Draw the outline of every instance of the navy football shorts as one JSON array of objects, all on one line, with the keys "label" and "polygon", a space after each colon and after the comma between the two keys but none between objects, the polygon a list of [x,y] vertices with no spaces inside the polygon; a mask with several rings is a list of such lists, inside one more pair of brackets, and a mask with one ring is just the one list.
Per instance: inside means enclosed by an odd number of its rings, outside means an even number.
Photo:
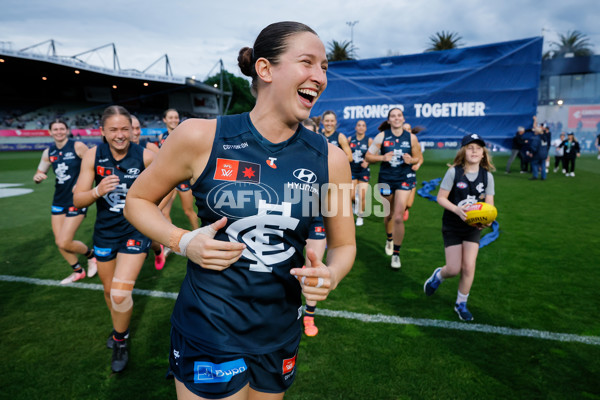
[{"label": "navy football shorts", "polygon": [[409,191],[416,187],[416,179],[409,179],[405,181],[385,182],[380,182],[379,185],[382,185],[380,192],[382,196],[389,196],[395,193],[396,190]]},{"label": "navy football shorts", "polygon": [[357,180],[360,182],[369,182],[370,178],[370,168],[368,167],[366,168],[360,168],[359,170],[351,169],[352,179],[353,180]]},{"label": "navy football shorts", "polygon": [[68,206],[60,206],[52,205],[51,210],[51,214],[54,215],[59,215],[66,214],[66,217],[73,217],[77,216],[82,215],[86,216],[87,212],[87,208],[82,208],[80,209],[73,206],[74,205]]},{"label": "navy football shorts", "polygon": [[209,348],[186,339],[172,327],[171,332],[171,347],[169,359],[169,373],[185,385],[188,390],[202,398],[219,399],[230,396],[236,393],[248,384],[256,391],[268,393],[281,393],[286,391],[294,381],[296,374],[295,366],[301,335],[295,340],[272,353],[255,355],[251,354],[223,352]]},{"label": "navy football shorts", "polygon": [[94,236],[94,251],[97,261],[107,262],[117,257],[117,253],[132,254],[137,254],[148,253],[148,251],[152,241],[138,231],[134,231],[134,232],[119,238],[111,240],[101,239]]},{"label": "navy football shorts", "polygon": [[190,182],[189,180],[187,181],[182,182],[176,186],[176,190],[182,192],[186,192],[190,190],[191,190]]}]

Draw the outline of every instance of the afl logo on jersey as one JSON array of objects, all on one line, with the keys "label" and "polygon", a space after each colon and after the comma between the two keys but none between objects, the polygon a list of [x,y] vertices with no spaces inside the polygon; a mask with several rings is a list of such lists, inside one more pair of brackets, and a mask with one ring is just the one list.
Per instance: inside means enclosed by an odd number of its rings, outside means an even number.
[{"label": "afl logo on jersey", "polygon": [[270,203],[278,203],[279,199],[278,195],[270,186],[261,183],[247,182],[224,182],[211,189],[206,198],[206,202],[211,211],[218,215],[227,217],[231,219],[238,219],[258,214],[258,205],[261,200]]},{"label": "afl logo on jersey", "polygon": [[311,184],[312,183],[316,182],[317,178],[316,174],[310,170],[302,168],[301,169],[297,169],[293,172],[293,176],[299,180],[303,182]]},{"label": "afl logo on jersey", "polygon": [[460,189],[464,189],[468,187],[467,183],[463,182],[458,182],[456,186]]}]

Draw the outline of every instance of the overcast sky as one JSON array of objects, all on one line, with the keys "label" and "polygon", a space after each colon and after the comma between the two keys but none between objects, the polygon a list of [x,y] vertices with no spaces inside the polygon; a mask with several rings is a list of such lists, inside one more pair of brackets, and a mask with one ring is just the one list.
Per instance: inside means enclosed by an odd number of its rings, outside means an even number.
[{"label": "overcast sky", "polygon": [[[259,31],[270,23],[283,20],[294,20],[308,24],[317,32],[327,47],[331,41],[351,41],[351,30],[359,59],[419,53],[429,46],[429,37],[437,32],[455,32],[462,37],[463,46],[474,46],[544,35],[546,51],[550,42],[558,40],[558,34],[578,30],[589,37],[595,53],[600,54],[600,6],[598,0],[506,0],[502,1],[458,0],[298,0],[291,1],[239,0],[202,1],[198,0],[91,1],[79,0],[0,0],[0,47],[19,50],[51,39],[55,40],[58,55],[70,56],[111,43],[115,43],[121,68],[143,70],[167,53],[173,73],[180,76],[196,76],[199,80],[217,72],[216,64],[222,59],[227,70],[241,77],[236,61],[239,48],[252,45]],[[90,64],[112,68],[112,49],[107,48],[79,57]],[[163,59],[147,72],[165,73],[165,64]],[[32,52],[48,54],[49,48],[47,44],[35,48]],[[356,22],[352,28],[348,23]]]}]

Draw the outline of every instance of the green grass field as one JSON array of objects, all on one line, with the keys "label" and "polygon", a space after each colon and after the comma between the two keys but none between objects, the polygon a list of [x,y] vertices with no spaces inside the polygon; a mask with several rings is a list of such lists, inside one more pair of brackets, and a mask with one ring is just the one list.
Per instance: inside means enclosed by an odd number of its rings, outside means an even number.
[{"label": "green grass field", "polygon": [[[575,179],[550,172],[547,181],[529,181],[525,174],[503,172],[507,156],[495,156],[496,205],[499,211],[500,237],[480,251],[469,306],[477,324],[459,323],[453,308],[459,279],[447,280],[433,297],[425,297],[422,286],[435,267],[444,265],[441,231],[441,206],[418,196],[412,209],[401,254],[402,270],[393,272],[383,251],[385,235],[381,219],[371,215],[357,231],[358,254],[353,269],[328,300],[318,305],[326,312],[317,317],[319,336],[302,339],[296,381],[285,397],[291,399],[600,399],[600,298],[597,287],[600,276],[600,207],[600,161],[590,154],[578,159]],[[130,363],[122,374],[112,374],[110,367],[111,351],[104,346],[112,324],[101,291],[88,288],[52,286],[71,272],[54,245],[50,224],[50,206],[53,190],[53,177],[39,186],[31,181],[41,153],[0,153],[0,184],[21,183],[35,191],[23,196],[0,198],[0,322],[1,332],[0,399],[175,399],[174,383],[165,379],[168,363],[170,316],[174,299],[134,294]],[[152,256],[146,261],[135,288],[176,293],[185,273],[185,259],[171,254],[163,271],[155,271]],[[418,175],[419,181],[442,177],[454,153],[428,150]],[[90,244],[96,209],[93,205],[76,237]],[[334,311],[364,314],[389,322],[332,317]],[[172,214],[175,223],[185,228],[188,224],[177,199]],[[10,281],[10,276],[50,281],[34,284],[27,281]],[[98,276],[83,282],[100,284]]]}]

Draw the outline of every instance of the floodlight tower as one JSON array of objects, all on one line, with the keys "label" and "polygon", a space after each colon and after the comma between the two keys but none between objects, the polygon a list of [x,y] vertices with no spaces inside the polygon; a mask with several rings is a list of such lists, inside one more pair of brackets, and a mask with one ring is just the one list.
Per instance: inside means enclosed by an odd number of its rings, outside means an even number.
[{"label": "floodlight tower", "polygon": [[354,47],[353,38],[353,29],[355,25],[360,21],[357,20],[355,21],[347,21],[346,24],[350,27],[351,33],[351,43],[352,47]]}]

